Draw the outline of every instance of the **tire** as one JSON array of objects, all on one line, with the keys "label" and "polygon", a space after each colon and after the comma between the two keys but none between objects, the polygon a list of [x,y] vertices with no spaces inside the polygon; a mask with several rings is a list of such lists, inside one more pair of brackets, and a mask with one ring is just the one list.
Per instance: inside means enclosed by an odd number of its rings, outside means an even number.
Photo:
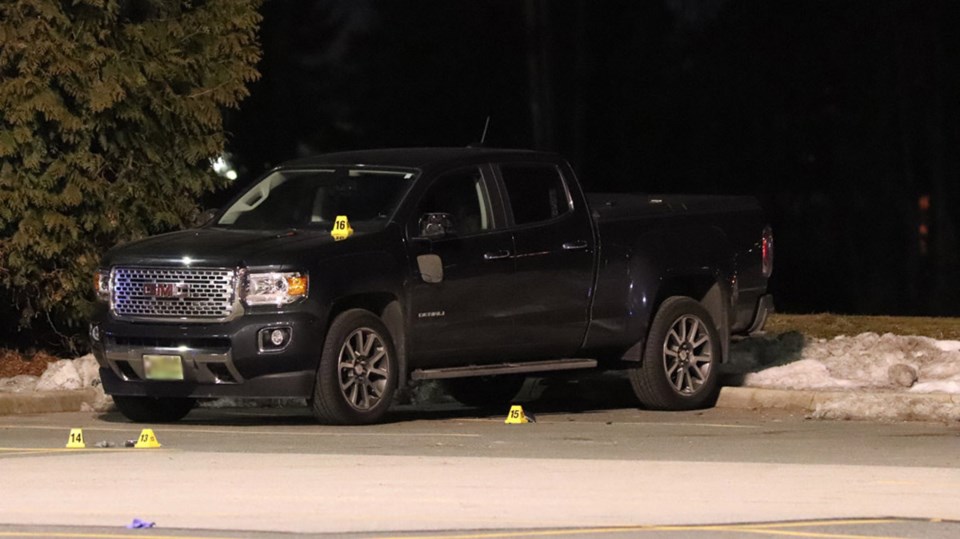
[{"label": "tire", "polygon": [[522,387],[526,379],[524,375],[502,375],[500,376],[489,376],[448,379],[443,381],[443,386],[447,393],[462,404],[475,407],[483,407],[510,404]]},{"label": "tire", "polygon": [[717,397],[721,354],[720,337],[709,313],[701,304],[688,297],[670,297],[662,304],[654,318],[645,347],[641,364],[629,369],[629,376],[634,392],[644,407],[656,410],[690,410],[712,406]]},{"label": "tire", "polygon": [[127,396],[113,396],[114,402],[122,415],[134,422],[145,423],[166,423],[175,422],[186,416],[194,407],[196,403],[195,399],[187,398],[162,398]]},{"label": "tire", "polygon": [[381,320],[369,311],[359,309],[347,310],[335,318],[328,331],[320,359],[311,407],[315,417],[320,423],[346,425],[369,424],[379,422],[387,412],[397,386],[397,364],[395,348],[389,332]]}]

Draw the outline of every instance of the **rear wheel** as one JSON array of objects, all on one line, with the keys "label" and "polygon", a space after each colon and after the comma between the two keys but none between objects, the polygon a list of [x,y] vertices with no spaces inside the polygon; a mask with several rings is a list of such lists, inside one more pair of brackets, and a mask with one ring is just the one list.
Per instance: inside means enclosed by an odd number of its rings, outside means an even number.
[{"label": "rear wheel", "polygon": [[114,402],[122,415],[133,421],[143,423],[157,423],[174,422],[183,418],[194,408],[196,401],[190,398],[162,398],[131,396],[118,396],[113,396]]},{"label": "rear wheel", "polygon": [[448,379],[443,381],[444,390],[455,399],[465,405],[477,407],[492,406],[510,404],[522,387],[526,379],[524,375],[502,375],[500,376],[489,376]]},{"label": "rear wheel", "polygon": [[378,317],[366,310],[354,309],[340,314],[330,326],[321,356],[314,393],[311,403],[313,413],[319,422],[329,424],[366,424],[378,422],[387,412],[397,385],[397,367],[395,350],[389,331]]},{"label": "rear wheel", "polygon": [[721,349],[719,333],[715,327],[710,315],[700,303],[688,297],[671,297],[664,302],[654,318],[645,347],[642,363],[628,371],[634,392],[643,405],[651,409],[664,410],[687,410],[701,408],[712,405],[717,396]]}]

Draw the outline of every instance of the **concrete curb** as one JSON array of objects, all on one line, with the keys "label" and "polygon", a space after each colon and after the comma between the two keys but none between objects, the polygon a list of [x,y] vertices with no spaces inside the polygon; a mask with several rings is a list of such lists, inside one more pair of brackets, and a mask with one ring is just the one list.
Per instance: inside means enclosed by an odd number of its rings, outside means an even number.
[{"label": "concrete curb", "polygon": [[77,390],[57,391],[22,393],[0,393],[0,416],[22,414],[30,414],[80,411],[84,402],[92,407],[98,398],[98,390],[91,388]]},{"label": "concrete curb", "polygon": [[[772,389],[728,386],[722,388],[716,406],[722,408],[749,409],[773,409],[811,413],[814,417],[841,419],[879,419],[935,421],[951,420],[960,421],[960,395],[944,393],[916,393],[872,391],[832,391]],[[864,405],[874,408],[873,413],[865,414],[852,413],[843,411],[851,408],[850,403]],[[883,413],[877,413],[876,409],[880,409]]]}]

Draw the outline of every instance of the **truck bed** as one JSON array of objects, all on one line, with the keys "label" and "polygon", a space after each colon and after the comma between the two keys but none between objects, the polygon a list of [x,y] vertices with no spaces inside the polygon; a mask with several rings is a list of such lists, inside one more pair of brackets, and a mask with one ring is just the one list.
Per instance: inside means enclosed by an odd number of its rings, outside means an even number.
[{"label": "truck bed", "polygon": [[741,212],[755,212],[761,210],[756,198],[743,196],[685,195],[635,194],[606,193],[586,193],[589,206],[598,222],[612,222],[622,220],[632,220],[638,217],[678,213],[692,215],[722,212],[726,214]]}]

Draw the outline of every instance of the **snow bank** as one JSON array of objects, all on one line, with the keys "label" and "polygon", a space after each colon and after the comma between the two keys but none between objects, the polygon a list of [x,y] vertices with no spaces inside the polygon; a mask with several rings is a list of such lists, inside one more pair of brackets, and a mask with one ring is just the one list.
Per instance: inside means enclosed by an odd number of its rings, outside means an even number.
[{"label": "snow bank", "polygon": [[76,390],[82,388],[82,383],[81,376],[73,360],[64,359],[49,364],[35,387],[35,391],[53,391]]},{"label": "snow bank", "polygon": [[105,411],[111,408],[113,404],[112,398],[104,393],[99,375],[99,365],[92,353],[75,359],[65,359],[51,363],[43,374],[34,384],[31,391],[54,391],[73,390],[91,388],[97,390],[97,396],[92,405],[84,405],[83,410],[100,411]]},{"label": "snow bank", "polygon": [[19,375],[11,378],[6,378],[0,379],[0,393],[12,393],[31,392],[35,391],[36,386],[39,380],[39,377],[30,375]]},{"label": "snow bank", "polygon": [[902,389],[907,386],[912,393],[940,392],[960,394],[960,341],[938,341],[924,337],[866,333],[851,337],[843,335],[830,340],[806,338],[796,332],[771,337],[756,337],[734,344],[731,351],[731,362],[725,366],[725,372],[741,375],[742,385],[761,388],[822,390],[829,389]]}]

